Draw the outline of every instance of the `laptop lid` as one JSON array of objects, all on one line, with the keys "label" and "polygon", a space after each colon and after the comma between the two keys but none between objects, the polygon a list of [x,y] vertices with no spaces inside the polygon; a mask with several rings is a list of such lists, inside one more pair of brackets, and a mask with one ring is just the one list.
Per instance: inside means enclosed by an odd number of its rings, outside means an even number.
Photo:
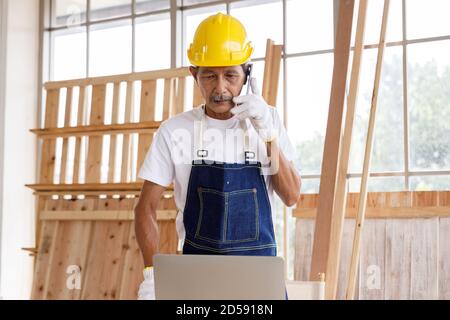
[{"label": "laptop lid", "polygon": [[169,255],[159,254],[154,256],[155,295],[157,300],[270,300],[285,299],[285,287],[284,262],[281,257],[255,256],[230,256],[208,255]]}]

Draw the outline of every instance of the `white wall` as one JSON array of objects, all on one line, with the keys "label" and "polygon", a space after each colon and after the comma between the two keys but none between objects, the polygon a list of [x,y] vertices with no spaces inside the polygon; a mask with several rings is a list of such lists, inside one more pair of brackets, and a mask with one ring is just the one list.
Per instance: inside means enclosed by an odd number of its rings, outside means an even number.
[{"label": "white wall", "polygon": [[34,247],[35,200],[30,190],[23,185],[27,183],[34,183],[36,179],[36,139],[28,130],[37,126],[38,88],[39,30],[39,0],[0,0],[0,34],[7,36],[0,39],[0,184],[0,296],[4,299],[29,299],[32,281],[33,260],[26,251],[22,251],[21,247]]}]

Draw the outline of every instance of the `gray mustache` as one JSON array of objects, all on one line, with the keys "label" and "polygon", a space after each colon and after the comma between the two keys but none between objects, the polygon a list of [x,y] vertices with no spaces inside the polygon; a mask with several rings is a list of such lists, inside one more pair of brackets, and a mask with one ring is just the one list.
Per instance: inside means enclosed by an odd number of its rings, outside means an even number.
[{"label": "gray mustache", "polygon": [[221,102],[230,101],[234,98],[232,96],[224,95],[213,95],[211,98],[212,101],[218,103],[216,102]]}]

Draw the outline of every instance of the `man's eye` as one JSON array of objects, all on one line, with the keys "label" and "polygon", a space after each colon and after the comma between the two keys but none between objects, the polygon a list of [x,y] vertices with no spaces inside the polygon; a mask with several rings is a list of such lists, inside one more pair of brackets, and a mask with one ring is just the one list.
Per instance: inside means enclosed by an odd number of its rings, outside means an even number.
[{"label": "man's eye", "polygon": [[214,77],[214,75],[204,75],[203,78],[208,79],[213,79]]}]

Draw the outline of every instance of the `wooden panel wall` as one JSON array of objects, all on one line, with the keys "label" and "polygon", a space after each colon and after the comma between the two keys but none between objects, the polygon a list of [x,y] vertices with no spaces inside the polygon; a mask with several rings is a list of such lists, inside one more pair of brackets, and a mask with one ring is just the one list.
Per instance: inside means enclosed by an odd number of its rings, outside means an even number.
[{"label": "wooden panel wall", "polygon": [[[434,192],[369,193],[368,218],[364,226],[359,267],[359,277],[356,294],[356,299],[448,299],[450,295],[450,191]],[[295,214],[296,218],[295,260],[294,275],[295,280],[307,280],[310,271],[312,248],[312,241],[314,237],[315,219],[310,210],[317,204],[317,195],[303,195]],[[349,194],[349,198],[342,242],[342,254],[339,268],[338,299],[344,299],[347,286],[354,222],[351,209],[358,201],[358,194]]]}]

